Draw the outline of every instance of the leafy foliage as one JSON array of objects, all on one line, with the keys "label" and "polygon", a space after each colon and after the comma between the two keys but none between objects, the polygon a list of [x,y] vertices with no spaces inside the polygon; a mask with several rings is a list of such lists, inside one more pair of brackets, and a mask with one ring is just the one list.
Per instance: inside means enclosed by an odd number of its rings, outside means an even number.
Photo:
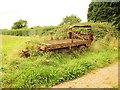
[{"label": "leafy foliage", "polygon": [[27,21],[25,20],[20,19],[20,20],[14,23],[12,27],[12,29],[19,29],[25,27],[27,27]]},{"label": "leafy foliage", "polygon": [[98,22],[96,21],[103,22],[109,22],[114,24],[112,25],[114,25],[118,28],[120,29],[120,24],[119,26],[120,22],[120,10],[119,12],[120,8],[119,5],[120,7],[120,2],[91,2],[88,9],[88,15],[87,13],[88,21]]},{"label": "leafy foliage", "polygon": [[[68,37],[67,30],[67,29],[70,25],[68,24],[64,24],[66,25],[52,26],[42,26],[44,27],[38,26],[30,28],[24,28],[17,30],[2,30],[2,34],[4,35],[8,35],[23,36],[34,36],[38,35],[41,36],[46,35],[50,35],[54,38],[52,39],[63,39]],[[111,35],[116,37],[117,39],[118,37],[118,32],[115,28],[115,27],[112,26],[112,24],[105,22],[101,23],[78,23],[73,25],[88,25],[88,24],[92,26],[92,28],[94,35],[94,39],[97,40],[103,38],[106,34],[110,33]]]},{"label": "leafy foliage", "polygon": [[63,19],[63,20],[60,25],[67,24],[71,24],[69,25],[75,24],[81,22],[81,19],[75,15],[71,14],[73,15],[67,16],[64,18]]}]

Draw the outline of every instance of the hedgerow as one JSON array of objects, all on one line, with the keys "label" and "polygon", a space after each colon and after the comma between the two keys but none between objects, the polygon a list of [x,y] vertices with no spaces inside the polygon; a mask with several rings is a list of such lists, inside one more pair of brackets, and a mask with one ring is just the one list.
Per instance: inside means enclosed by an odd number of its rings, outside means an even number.
[{"label": "hedgerow", "polygon": [[[30,28],[26,28],[13,30],[2,30],[2,34],[4,35],[8,35],[23,36],[30,36],[41,35],[39,36],[44,35],[50,35],[54,37],[56,39],[63,39],[67,37],[68,37],[67,34],[67,28],[71,25],[67,25],[66,23],[66,25],[50,26],[38,26]],[[94,39],[98,40],[99,39],[103,38],[107,33],[108,35],[108,33],[117,38],[118,36],[118,29],[117,31],[113,25],[112,27],[112,24],[106,22],[102,23],[98,23],[100,22],[96,23],[79,23],[75,25],[91,25],[92,27],[92,28],[94,35]]]}]

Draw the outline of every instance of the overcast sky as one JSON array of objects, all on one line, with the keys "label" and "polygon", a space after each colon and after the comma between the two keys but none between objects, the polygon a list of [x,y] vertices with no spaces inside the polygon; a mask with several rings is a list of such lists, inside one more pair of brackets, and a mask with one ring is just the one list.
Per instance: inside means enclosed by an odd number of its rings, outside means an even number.
[{"label": "overcast sky", "polygon": [[57,25],[61,22],[63,17],[73,14],[81,18],[83,22],[86,22],[87,20],[87,12],[89,5],[91,1],[92,0],[0,0],[0,28],[6,28],[10,29],[14,22],[18,21],[19,19],[23,19],[28,21],[28,25],[29,27],[34,26],[41,25],[39,26],[52,25]]}]

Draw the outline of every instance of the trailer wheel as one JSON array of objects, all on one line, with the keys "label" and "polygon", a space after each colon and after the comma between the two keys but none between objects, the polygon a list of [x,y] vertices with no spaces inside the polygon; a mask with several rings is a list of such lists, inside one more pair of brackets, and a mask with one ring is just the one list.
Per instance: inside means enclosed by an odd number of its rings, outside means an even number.
[{"label": "trailer wheel", "polygon": [[87,47],[83,45],[81,46],[79,46],[79,51],[82,52],[86,51],[87,49]]}]

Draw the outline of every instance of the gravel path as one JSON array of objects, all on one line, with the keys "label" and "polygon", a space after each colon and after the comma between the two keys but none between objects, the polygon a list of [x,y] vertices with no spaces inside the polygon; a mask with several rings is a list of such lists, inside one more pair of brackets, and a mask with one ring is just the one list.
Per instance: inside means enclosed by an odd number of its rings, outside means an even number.
[{"label": "gravel path", "polygon": [[98,69],[91,72],[79,78],[66,82],[64,82],[53,87],[51,88],[113,88],[113,87],[118,85],[118,63],[113,63],[115,64],[112,64],[107,67]]}]

